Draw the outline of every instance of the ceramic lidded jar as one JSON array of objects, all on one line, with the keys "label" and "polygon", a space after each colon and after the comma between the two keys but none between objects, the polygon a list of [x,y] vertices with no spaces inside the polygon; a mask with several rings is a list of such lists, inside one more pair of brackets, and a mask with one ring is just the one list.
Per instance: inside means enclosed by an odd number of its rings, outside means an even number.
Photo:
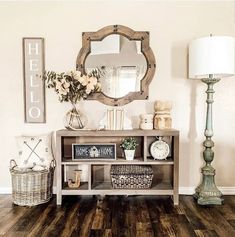
[{"label": "ceramic lidded jar", "polygon": [[170,113],[170,112],[172,108],[172,102],[170,101],[161,101],[157,100],[156,102],[155,100],[154,106],[155,112]]},{"label": "ceramic lidded jar", "polygon": [[145,130],[152,130],[153,128],[153,115],[151,114],[141,114],[140,117],[141,121],[140,122],[140,129]]},{"label": "ceramic lidded jar", "polygon": [[172,102],[170,101],[156,101],[154,105],[155,112],[154,121],[154,129],[170,129],[172,125],[171,111],[172,107]]}]

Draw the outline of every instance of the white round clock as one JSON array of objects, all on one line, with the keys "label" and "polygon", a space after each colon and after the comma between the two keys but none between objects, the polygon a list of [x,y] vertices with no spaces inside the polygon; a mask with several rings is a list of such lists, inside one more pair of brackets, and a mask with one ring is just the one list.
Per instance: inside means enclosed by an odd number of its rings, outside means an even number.
[{"label": "white round clock", "polygon": [[159,137],[159,140],[156,141],[151,144],[150,148],[150,152],[153,158],[159,160],[161,160],[166,159],[169,154],[170,150],[169,146],[166,142],[162,140],[162,137]]}]

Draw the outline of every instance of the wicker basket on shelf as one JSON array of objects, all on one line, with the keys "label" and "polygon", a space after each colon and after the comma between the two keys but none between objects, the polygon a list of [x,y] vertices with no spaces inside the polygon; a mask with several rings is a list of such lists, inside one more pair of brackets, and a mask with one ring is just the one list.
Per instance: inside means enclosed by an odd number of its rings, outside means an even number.
[{"label": "wicker basket on shelf", "polygon": [[52,196],[53,179],[55,166],[55,160],[52,161],[49,169],[47,169],[40,171],[25,170],[23,171],[15,169],[17,166],[15,160],[10,160],[10,171],[12,179],[12,192],[13,202],[18,205],[23,206],[33,206],[44,203],[49,201]]},{"label": "wicker basket on shelf", "polygon": [[147,189],[151,188],[153,176],[153,171],[151,167],[152,166],[146,165],[112,165],[111,168],[111,172],[110,170],[112,184],[113,188],[118,189]]}]

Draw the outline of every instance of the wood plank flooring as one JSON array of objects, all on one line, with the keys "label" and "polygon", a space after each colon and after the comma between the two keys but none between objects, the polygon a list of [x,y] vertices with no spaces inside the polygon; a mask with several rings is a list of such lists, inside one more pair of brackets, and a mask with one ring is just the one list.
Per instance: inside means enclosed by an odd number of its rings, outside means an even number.
[{"label": "wood plank flooring", "polygon": [[99,201],[95,196],[68,196],[64,198],[62,206],[56,206],[55,196],[49,203],[33,207],[20,207],[12,204],[12,200],[10,195],[0,195],[0,237],[55,237],[53,236],[72,237],[79,236],[84,237],[125,237],[154,237],[152,236],[162,237],[235,237],[235,196],[224,196],[225,201],[223,206],[203,207],[198,205],[191,196],[180,196],[180,204],[174,207],[169,197],[133,196],[126,197],[122,196],[106,196],[103,201]]}]

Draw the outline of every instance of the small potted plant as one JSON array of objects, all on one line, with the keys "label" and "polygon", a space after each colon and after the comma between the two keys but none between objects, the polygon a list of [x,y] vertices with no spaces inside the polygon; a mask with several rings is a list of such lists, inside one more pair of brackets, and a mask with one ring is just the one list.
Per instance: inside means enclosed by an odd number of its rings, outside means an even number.
[{"label": "small potted plant", "polygon": [[124,151],[126,159],[127,160],[133,160],[134,158],[135,151],[137,144],[138,146],[136,139],[132,137],[127,137],[123,139],[121,144],[120,147],[121,147],[125,150]]}]

